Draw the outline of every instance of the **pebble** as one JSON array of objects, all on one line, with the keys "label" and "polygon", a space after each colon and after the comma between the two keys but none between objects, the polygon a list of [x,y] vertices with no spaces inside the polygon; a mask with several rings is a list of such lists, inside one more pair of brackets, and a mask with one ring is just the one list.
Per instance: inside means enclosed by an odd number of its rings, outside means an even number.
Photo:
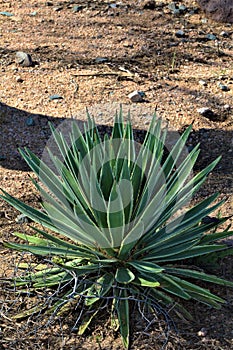
[{"label": "pebble", "polygon": [[15,220],[16,222],[16,223],[20,224],[27,223],[31,220],[24,214],[21,214],[17,216]]},{"label": "pebble", "polygon": [[38,12],[36,11],[34,11],[30,13],[30,16],[36,16]]},{"label": "pebble", "polygon": [[207,82],[203,80],[199,80],[199,84],[203,86],[207,86]]},{"label": "pebble", "polygon": [[181,38],[185,37],[185,34],[183,30],[179,30],[175,33],[176,37]]},{"label": "pebble", "polygon": [[227,32],[223,31],[221,31],[220,34],[220,36],[225,37],[229,37],[229,34]]},{"label": "pebble", "polygon": [[180,11],[176,4],[176,3],[173,2],[168,5],[168,9],[171,10],[172,13],[176,15],[180,14]]},{"label": "pebble", "polygon": [[55,100],[59,100],[63,99],[63,97],[57,94],[49,96],[49,98],[51,101]]},{"label": "pebble", "polygon": [[96,59],[95,57],[95,62],[98,63],[103,63],[108,61],[109,60],[105,57],[97,57]]},{"label": "pebble", "polygon": [[189,10],[189,15],[193,15],[199,13],[199,8],[193,8]]},{"label": "pebble", "polygon": [[16,52],[16,59],[15,59],[18,64],[24,67],[28,67],[33,66],[33,62],[31,56],[28,54],[24,52],[20,51],[17,51],[19,52]]},{"label": "pebble", "polygon": [[84,8],[80,5],[74,5],[72,9],[72,12],[76,13],[82,10]]},{"label": "pebble", "polygon": [[111,3],[113,4],[109,4],[109,7],[115,9],[117,8],[117,4],[115,3]]},{"label": "pebble", "polygon": [[215,116],[215,114],[210,108],[206,107],[201,107],[203,108],[198,108],[197,111],[198,113],[205,117],[210,118]]},{"label": "pebble", "polygon": [[56,12],[58,12],[64,9],[62,8],[64,7],[60,6],[58,7],[54,7],[54,9],[52,9]]},{"label": "pebble", "polygon": [[217,39],[216,35],[212,34],[207,34],[206,37],[208,40],[217,40]]},{"label": "pebble", "polygon": [[24,81],[20,76],[16,76],[16,82],[21,83]]},{"label": "pebble", "polygon": [[178,8],[181,14],[182,13],[183,13],[187,11],[187,7],[185,5],[181,4],[181,6],[180,4]]},{"label": "pebble", "polygon": [[9,17],[11,17],[15,15],[11,13],[6,11],[1,11],[0,14],[1,15]]},{"label": "pebble", "polygon": [[199,335],[197,336],[204,337],[207,335],[207,329],[205,328],[201,328],[200,332],[199,330],[197,334]]},{"label": "pebble", "polygon": [[144,92],[135,90],[136,91],[134,91],[128,95],[128,98],[133,102],[143,102],[145,94]]},{"label": "pebble", "polygon": [[226,85],[225,85],[220,82],[219,81],[218,86],[222,91],[228,91],[231,89]]}]

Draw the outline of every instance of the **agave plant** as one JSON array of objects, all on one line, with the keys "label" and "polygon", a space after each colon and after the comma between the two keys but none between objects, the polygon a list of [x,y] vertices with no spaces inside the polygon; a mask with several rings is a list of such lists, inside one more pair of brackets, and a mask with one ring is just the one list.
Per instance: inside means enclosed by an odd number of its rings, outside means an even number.
[{"label": "agave plant", "polygon": [[6,242],[7,247],[50,259],[50,263],[40,265],[40,269],[15,278],[16,287],[31,285],[33,289],[48,288],[59,288],[59,298],[54,300],[48,312],[61,312],[81,298],[87,311],[80,321],[78,330],[81,335],[105,303],[111,304],[111,320],[120,331],[125,349],[129,347],[130,323],[130,304],[135,300],[145,301],[152,310],[154,305],[169,306],[174,303],[188,318],[189,314],[177,301],[194,299],[217,309],[224,300],[197,283],[201,281],[233,287],[233,283],[206,273],[194,264],[197,257],[205,257],[212,253],[217,254],[227,250],[226,244],[219,244],[218,240],[233,234],[228,228],[217,233],[216,226],[224,222],[226,218],[210,221],[202,220],[218,208],[223,202],[216,203],[217,195],[213,195],[181,213],[180,209],[184,208],[218,162],[219,158],[194,176],[190,176],[199,153],[199,145],[184,156],[185,145],[191,130],[191,126],[182,134],[168,154],[164,154],[167,134],[161,127],[161,120],[154,116],[141,146],[135,141],[130,118],[124,122],[121,110],[116,116],[111,135],[106,134],[102,138],[93,119],[89,116],[83,133],[74,120],[68,138],[51,126],[52,132],[58,151],[56,157],[51,148],[46,151],[50,161],[41,160],[28,149],[20,151],[23,158],[37,176],[38,181],[32,180],[43,198],[42,208],[36,209],[13,197],[4,191],[1,197],[36,223],[34,236],[16,232],[15,235],[26,242],[22,244]]}]

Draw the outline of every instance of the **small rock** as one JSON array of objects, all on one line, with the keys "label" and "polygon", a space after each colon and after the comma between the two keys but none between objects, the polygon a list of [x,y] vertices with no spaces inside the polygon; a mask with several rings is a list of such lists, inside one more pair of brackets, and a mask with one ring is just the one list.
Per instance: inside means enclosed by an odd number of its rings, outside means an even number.
[{"label": "small rock", "polygon": [[220,34],[220,36],[225,37],[225,38],[230,36],[229,35],[227,32],[223,31],[221,31]]},{"label": "small rock", "polygon": [[76,13],[82,10],[84,8],[80,5],[74,5],[72,9],[72,12]]},{"label": "small rock", "polygon": [[208,20],[207,18],[203,18],[202,20],[201,18],[201,21],[204,25],[205,24],[209,21]]},{"label": "small rock", "polygon": [[56,100],[60,100],[64,98],[58,94],[53,94],[55,95],[51,95],[49,98],[51,101]]},{"label": "small rock", "polygon": [[28,117],[26,120],[26,125],[29,126],[34,126],[35,124],[35,122],[33,118],[32,117]]},{"label": "small rock", "polygon": [[203,116],[212,119],[210,118],[215,117],[215,114],[210,108],[206,107],[201,107],[203,108],[199,108],[198,107],[197,112]]},{"label": "small rock", "polygon": [[199,84],[203,86],[207,86],[207,82],[203,80],[199,80]]},{"label": "small rock", "polygon": [[199,330],[197,334],[199,335],[197,336],[204,337],[207,335],[207,329],[205,328],[201,328],[200,332]]},{"label": "small rock", "polygon": [[28,67],[33,66],[33,62],[31,56],[28,54],[24,52],[19,51],[17,52],[16,53],[16,63],[17,63],[22,66],[24,67]]},{"label": "small rock", "polygon": [[179,30],[175,33],[176,37],[181,38],[185,37],[185,35],[184,31],[180,30]]},{"label": "small rock", "polygon": [[52,9],[56,12],[58,12],[64,9],[62,8],[64,7],[60,6],[58,7],[54,7],[54,9]]},{"label": "small rock", "polygon": [[113,4],[109,4],[109,7],[113,9],[115,9],[119,6],[115,3],[111,3]]},{"label": "small rock", "polygon": [[124,47],[133,48],[133,44],[128,43],[130,42],[125,42],[123,45]]},{"label": "small rock", "polygon": [[187,7],[185,5],[181,4],[181,6],[180,4],[178,8],[180,12],[181,13],[185,13],[187,11]]},{"label": "small rock", "polygon": [[30,13],[30,16],[36,16],[37,15],[37,11],[34,11]]},{"label": "small rock", "polygon": [[20,76],[16,76],[16,82],[21,83],[24,81]]},{"label": "small rock", "polygon": [[17,216],[15,220],[16,222],[16,223],[20,224],[27,223],[31,221],[25,214],[21,214]]},{"label": "small rock", "polygon": [[174,47],[179,46],[179,43],[177,42],[171,42],[167,44],[171,47]]},{"label": "small rock", "polygon": [[0,155],[0,161],[2,161],[6,160],[6,157],[2,155]]},{"label": "small rock", "polygon": [[229,111],[231,108],[229,104],[226,104],[222,107],[226,110]]},{"label": "small rock", "polygon": [[103,63],[108,61],[109,60],[105,57],[97,57],[95,60],[96,63]]},{"label": "small rock", "polygon": [[217,39],[216,35],[212,34],[207,34],[206,37],[206,39],[211,40],[217,40]]},{"label": "small rock", "polygon": [[9,17],[11,17],[15,15],[11,13],[6,11],[1,11],[0,14],[1,15]]},{"label": "small rock", "polygon": [[189,10],[189,14],[193,14],[191,15],[195,14],[198,14],[200,10],[198,7],[194,7]]},{"label": "small rock", "polygon": [[128,95],[128,98],[133,102],[143,102],[145,94],[143,93],[145,92],[140,91],[136,91],[136,90],[134,91]]},{"label": "small rock", "polygon": [[178,15],[180,14],[180,11],[176,4],[176,3],[173,2],[169,4],[168,7],[168,8],[173,14]]},{"label": "small rock", "polygon": [[228,91],[231,89],[226,85],[225,85],[220,82],[219,81],[218,86],[222,91]]}]

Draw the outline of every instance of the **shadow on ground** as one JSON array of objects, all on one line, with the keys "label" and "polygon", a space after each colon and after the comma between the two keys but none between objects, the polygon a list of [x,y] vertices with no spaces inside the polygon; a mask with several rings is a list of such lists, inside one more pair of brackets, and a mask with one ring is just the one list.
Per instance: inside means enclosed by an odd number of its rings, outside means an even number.
[{"label": "shadow on ground", "polygon": [[[51,134],[49,123],[52,123],[56,128],[68,119],[39,114],[34,114],[12,107],[0,103],[0,125],[1,129],[0,138],[0,165],[5,168],[24,171],[28,170],[27,166],[19,154],[18,149],[26,147],[39,156],[41,155]],[[219,129],[208,129],[202,128],[197,131],[192,131],[188,143],[188,147],[191,148],[200,142],[201,153],[197,165],[197,170],[202,168],[221,155],[222,158],[215,171],[219,173],[232,175],[233,171],[232,157],[233,137],[233,131],[227,131]],[[135,130],[136,139],[142,141],[145,134],[145,130]],[[111,127],[104,125],[98,125],[102,133],[111,132]],[[82,128],[83,121],[76,119]],[[181,133],[183,130],[179,130]]]}]

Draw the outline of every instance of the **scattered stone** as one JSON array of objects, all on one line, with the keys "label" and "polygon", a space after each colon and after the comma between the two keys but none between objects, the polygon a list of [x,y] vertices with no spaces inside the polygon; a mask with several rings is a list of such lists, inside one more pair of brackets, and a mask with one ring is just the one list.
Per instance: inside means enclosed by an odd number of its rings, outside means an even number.
[{"label": "scattered stone", "polygon": [[181,6],[180,4],[178,8],[180,12],[181,13],[185,13],[187,11],[187,7],[183,4],[181,4]]},{"label": "scattered stone", "polygon": [[119,6],[117,4],[113,3],[108,5],[110,6],[109,7],[113,9],[115,9]]},{"label": "scattered stone", "polygon": [[201,18],[201,21],[204,25],[205,24],[209,21],[208,20],[207,18],[203,18],[202,20]]},{"label": "scattered stone", "polygon": [[136,90],[134,91],[128,95],[128,98],[133,102],[142,102],[144,101],[145,93],[141,91],[136,91]]},{"label": "scattered stone", "polygon": [[28,54],[24,52],[20,51],[19,51],[17,52],[16,53],[16,63],[24,67],[28,67],[33,66],[33,62],[31,56]]},{"label": "scattered stone", "polygon": [[179,42],[172,42],[168,43],[169,47],[174,47],[179,46]]},{"label": "scattered stone", "polygon": [[83,8],[83,6],[79,5],[74,5],[72,9],[72,12],[76,13],[82,10]]},{"label": "scattered stone", "polygon": [[200,331],[197,332],[199,333],[197,333],[199,337],[205,337],[207,334],[207,329],[203,327],[203,329],[202,327]]},{"label": "scattered stone", "polygon": [[220,36],[225,37],[225,38],[229,37],[229,36],[228,32],[222,31],[220,32]]},{"label": "scattered stone", "polygon": [[175,33],[176,37],[181,38],[185,37],[185,32],[183,30],[179,30]]},{"label": "scattered stone", "polygon": [[186,6],[182,4],[178,6],[177,5],[177,4],[173,2],[168,5],[168,9],[175,15],[185,14],[184,13],[188,10]]},{"label": "scattered stone", "polygon": [[231,108],[232,107],[228,104],[226,104],[222,107],[226,110],[229,111]]},{"label": "scattered stone", "polygon": [[196,14],[198,14],[200,10],[198,7],[193,7],[193,8],[189,10],[189,14],[191,15]]},{"label": "scattered stone", "polygon": [[0,14],[1,15],[9,17],[11,17],[15,15],[11,13],[6,11],[1,11]]},{"label": "scattered stone", "polygon": [[35,122],[33,118],[32,117],[28,117],[26,120],[26,125],[29,126],[34,126],[35,124]]},{"label": "scattered stone", "polygon": [[128,42],[126,42],[122,45],[125,47],[130,48],[132,49],[134,46],[134,45]]},{"label": "scattered stone", "polygon": [[207,86],[207,82],[203,80],[199,80],[199,84],[203,86]]},{"label": "scattered stone", "polygon": [[220,82],[219,81],[218,86],[222,91],[228,91],[231,89],[226,85],[225,85]]},{"label": "scattered stone", "polygon": [[53,94],[55,95],[51,95],[49,98],[51,101],[56,100],[60,100],[64,98],[62,96],[58,94]]},{"label": "scattered stone", "polygon": [[37,15],[37,11],[32,11],[34,12],[30,13],[30,16],[36,16]]},{"label": "scattered stone", "polygon": [[217,39],[216,35],[212,34],[207,34],[206,37],[208,40],[217,40]]},{"label": "scattered stone", "polygon": [[24,81],[20,76],[16,76],[16,82],[21,83]]},{"label": "scattered stone", "polygon": [[176,4],[176,3],[173,2],[168,5],[168,9],[175,15],[179,15],[180,13],[180,11]]},{"label": "scattered stone", "polygon": [[109,60],[105,57],[97,57],[95,60],[96,63],[103,63],[108,61]]},{"label": "scattered stone", "polygon": [[17,224],[18,222],[18,224],[29,223],[31,221],[30,218],[28,218],[25,214],[21,214],[17,216],[15,220]]},{"label": "scattered stone", "polygon": [[54,7],[54,9],[52,9],[56,12],[58,12],[64,9],[62,8],[64,7],[60,6],[58,7]]},{"label": "scattered stone", "polygon": [[201,107],[203,108],[198,108],[197,111],[198,113],[207,118],[212,119],[214,118],[215,120],[216,115],[210,108],[206,107]]},{"label": "scattered stone", "polygon": [[231,0],[197,0],[198,3],[203,11],[213,20],[221,22],[229,23],[233,23],[233,1]]}]

